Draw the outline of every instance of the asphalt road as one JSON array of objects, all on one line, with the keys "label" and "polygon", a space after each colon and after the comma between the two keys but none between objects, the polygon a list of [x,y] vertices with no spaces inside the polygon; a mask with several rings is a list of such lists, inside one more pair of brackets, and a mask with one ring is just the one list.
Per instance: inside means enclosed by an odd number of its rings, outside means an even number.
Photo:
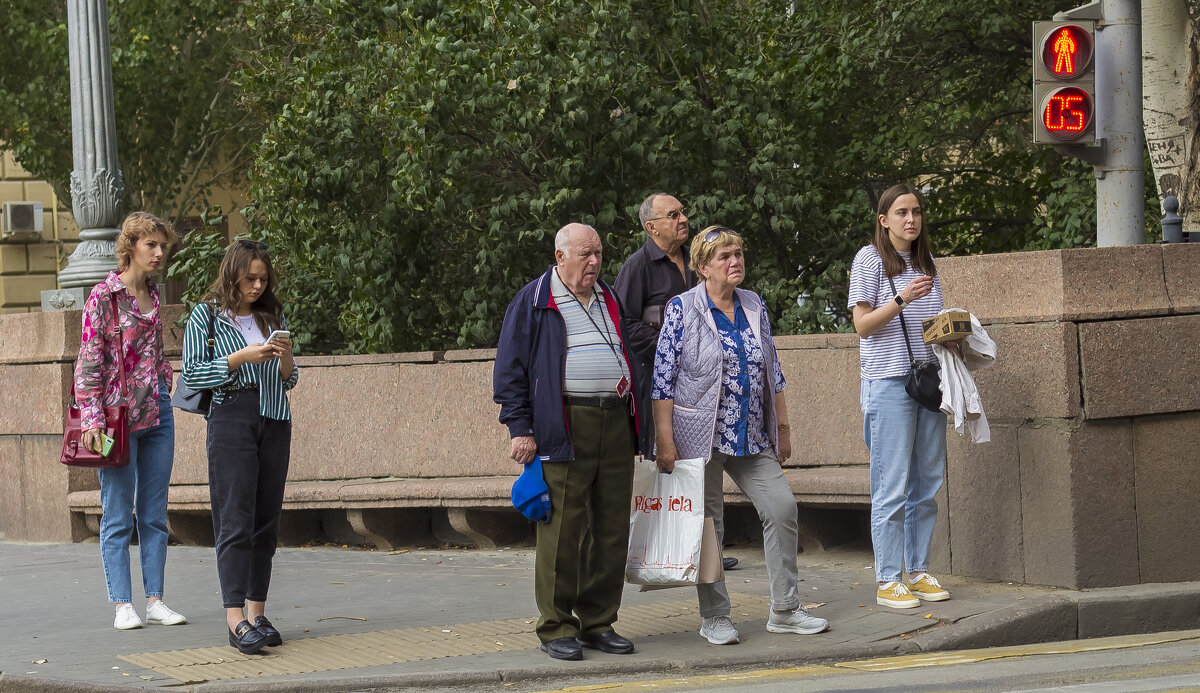
[{"label": "asphalt road", "polygon": [[758,669],[718,675],[621,681],[576,681],[554,688],[522,687],[523,691],[604,691],[608,693],[659,691],[674,693],[734,690],[756,693],[795,693],[825,691],[886,692],[913,691],[948,691],[980,693],[1051,693],[1119,693],[1149,691],[1200,691],[1200,632],[1185,632],[1073,641],[1052,644],[985,649],[778,669]]}]

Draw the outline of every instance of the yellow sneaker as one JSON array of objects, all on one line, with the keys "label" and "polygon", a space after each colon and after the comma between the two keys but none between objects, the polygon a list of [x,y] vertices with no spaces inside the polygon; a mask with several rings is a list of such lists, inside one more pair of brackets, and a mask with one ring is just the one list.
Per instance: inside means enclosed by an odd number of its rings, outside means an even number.
[{"label": "yellow sneaker", "polygon": [[908,588],[903,583],[897,582],[890,582],[877,589],[877,604],[895,608],[915,608],[920,606],[920,600],[912,595]]},{"label": "yellow sneaker", "polygon": [[950,594],[940,584],[937,579],[925,572],[917,581],[907,581],[907,586],[911,594],[923,601],[942,601],[950,599]]}]

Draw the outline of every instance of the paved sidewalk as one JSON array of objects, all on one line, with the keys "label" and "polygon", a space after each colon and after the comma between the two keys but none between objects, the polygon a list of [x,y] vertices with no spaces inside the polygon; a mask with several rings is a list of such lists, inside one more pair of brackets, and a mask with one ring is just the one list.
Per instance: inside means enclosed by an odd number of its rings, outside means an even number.
[{"label": "paved sidewalk", "polygon": [[[617,657],[586,649],[584,662],[557,662],[535,648],[532,549],[373,551],[333,548],[282,548],[277,557],[268,614],[287,640],[265,656],[243,656],[227,645],[212,548],[170,547],[166,603],[189,617],[189,625],[114,631],[97,544],[39,545],[0,543],[0,594],[3,598],[0,638],[0,691],[111,690],[142,687],[204,691],[387,690],[400,687],[529,690],[617,674],[663,673],[772,664],[780,665],[963,646],[1012,643],[1013,639],[1052,639],[1072,634],[1080,619],[1071,600],[1084,593],[945,577],[954,599],[903,611],[875,606],[871,554],[861,547],[800,556],[801,597],[814,613],[831,620],[831,631],[813,637],[766,633],[768,587],[761,548],[732,549],[742,565],[726,574],[742,644],[714,647],[699,637],[694,589],[643,591],[627,585],[618,631],[634,639],[638,653]],[[1199,599],[1200,585],[1164,588]],[[135,606],[144,614],[142,598],[135,597]],[[135,595],[139,591],[135,558]]]}]

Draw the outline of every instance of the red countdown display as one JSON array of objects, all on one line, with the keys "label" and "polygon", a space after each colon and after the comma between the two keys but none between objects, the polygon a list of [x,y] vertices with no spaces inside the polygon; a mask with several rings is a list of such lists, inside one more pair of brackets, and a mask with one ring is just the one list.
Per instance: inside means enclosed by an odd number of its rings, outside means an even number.
[{"label": "red countdown display", "polygon": [[1042,107],[1042,123],[1047,133],[1061,140],[1073,140],[1087,132],[1092,119],[1093,107],[1091,96],[1084,90],[1076,87],[1064,87],[1051,92],[1045,100]]}]

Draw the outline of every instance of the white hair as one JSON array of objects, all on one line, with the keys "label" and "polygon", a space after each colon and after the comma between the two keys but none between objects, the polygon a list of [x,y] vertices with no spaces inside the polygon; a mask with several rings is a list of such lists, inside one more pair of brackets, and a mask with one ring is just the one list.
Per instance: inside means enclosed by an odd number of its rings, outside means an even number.
[{"label": "white hair", "polygon": [[595,232],[594,227],[580,223],[572,223],[566,225],[559,229],[555,237],[555,250],[569,255],[571,250],[571,245],[570,238],[573,227],[583,227]]}]

